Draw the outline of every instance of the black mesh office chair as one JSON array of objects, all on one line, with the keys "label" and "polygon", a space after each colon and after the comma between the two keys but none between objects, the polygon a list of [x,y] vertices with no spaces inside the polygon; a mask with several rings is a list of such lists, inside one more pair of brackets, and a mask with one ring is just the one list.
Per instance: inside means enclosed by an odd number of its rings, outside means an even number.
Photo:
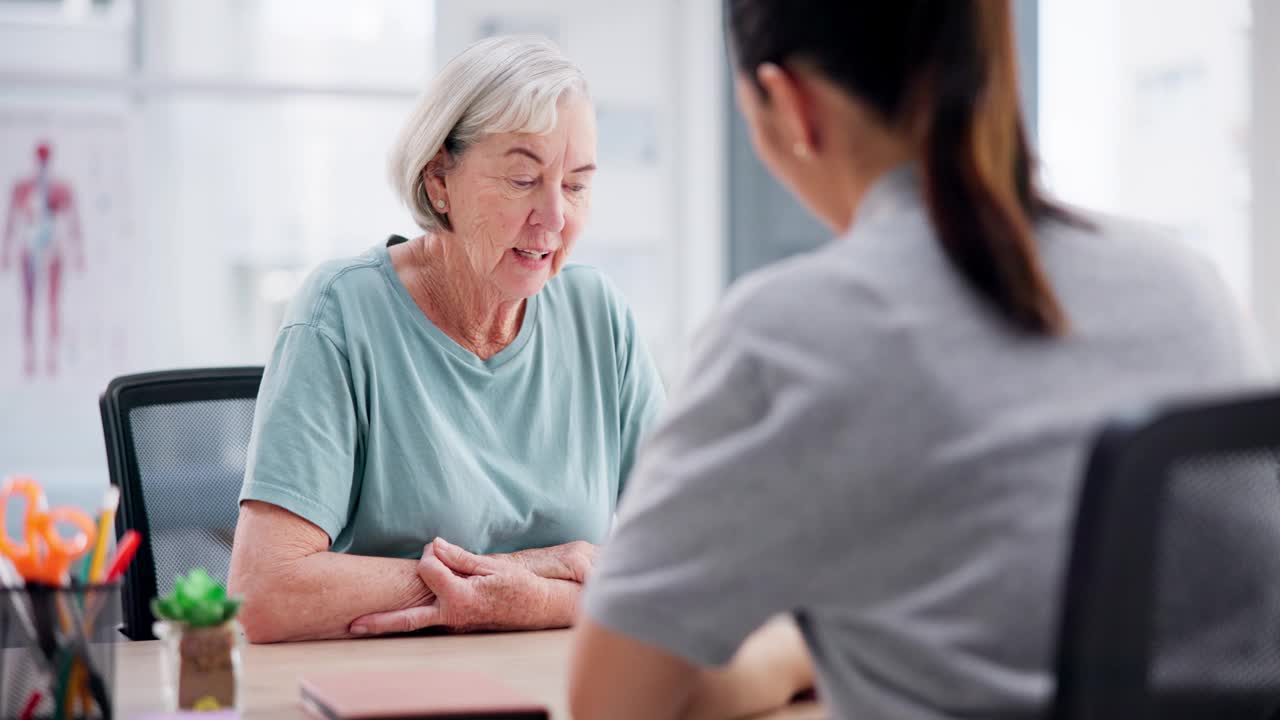
[{"label": "black mesh office chair", "polygon": [[1056,720],[1178,718],[1280,720],[1280,393],[1187,405],[1109,425],[1095,445],[1084,483],[1065,589],[1065,603],[1057,661],[1058,687],[1053,716]]},{"label": "black mesh office chair", "polygon": [[135,528],[144,538],[122,587],[124,634],[133,639],[153,639],[150,599],[170,591],[175,575],[202,566],[217,580],[226,581],[256,397],[263,372],[261,366],[156,372],[115,378],[99,398],[111,482],[121,488],[122,503],[117,518],[117,534]]}]

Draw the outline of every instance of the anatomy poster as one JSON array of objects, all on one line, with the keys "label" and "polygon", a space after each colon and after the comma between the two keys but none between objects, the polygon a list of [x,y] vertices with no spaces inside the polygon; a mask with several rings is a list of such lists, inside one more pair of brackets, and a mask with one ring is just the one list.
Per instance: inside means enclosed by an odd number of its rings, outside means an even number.
[{"label": "anatomy poster", "polygon": [[128,365],[130,297],[136,285],[136,238],[131,191],[134,175],[130,165],[128,119],[125,113],[35,108],[5,108],[0,113],[0,221],[0,390],[39,385],[105,384],[115,369]]}]

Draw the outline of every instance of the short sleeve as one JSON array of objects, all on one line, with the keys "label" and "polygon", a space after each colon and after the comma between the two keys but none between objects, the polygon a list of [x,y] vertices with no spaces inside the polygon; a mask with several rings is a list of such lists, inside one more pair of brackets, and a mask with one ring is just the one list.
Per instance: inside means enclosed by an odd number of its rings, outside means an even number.
[{"label": "short sleeve", "polygon": [[619,495],[624,490],[626,482],[632,471],[639,446],[653,428],[663,408],[665,401],[665,392],[661,378],[653,359],[639,334],[633,315],[628,310],[625,315],[626,341],[620,360],[619,416],[621,445],[619,472]]},{"label": "short sleeve", "polygon": [[645,446],[619,510],[619,524],[587,589],[585,605],[588,616],[612,629],[654,644],[703,666],[727,662],[745,637],[772,615],[796,608],[808,593],[812,564],[796,561],[817,542],[810,529],[824,522],[821,495],[795,487],[795,478],[804,476],[801,457],[820,450],[807,442],[805,429],[821,422],[822,404],[813,402],[817,388],[775,382],[776,366],[765,367],[751,333],[725,320],[703,332],[682,385],[668,413]]},{"label": "short sleeve", "polygon": [[279,506],[321,527],[333,542],[347,522],[356,468],[357,423],[350,368],[347,358],[325,332],[308,324],[294,324],[282,328],[259,390],[245,479],[239,499],[260,501]]}]

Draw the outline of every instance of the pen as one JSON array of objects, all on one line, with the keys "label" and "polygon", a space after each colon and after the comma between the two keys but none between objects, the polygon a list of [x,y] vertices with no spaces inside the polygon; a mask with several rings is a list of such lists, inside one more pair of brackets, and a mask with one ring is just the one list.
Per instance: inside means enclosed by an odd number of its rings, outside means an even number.
[{"label": "pen", "polygon": [[141,536],[137,531],[130,529],[124,534],[117,546],[116,554],[107,572],[105,580],[109,582],[113,581],[123,574],[136,553],[140,544]]},{"label": "pen", "polygon": [[42,698],[41,692],[36,689],[31,695],[19,716],[20,720],[30,720],[34,717],[34,713]]}]

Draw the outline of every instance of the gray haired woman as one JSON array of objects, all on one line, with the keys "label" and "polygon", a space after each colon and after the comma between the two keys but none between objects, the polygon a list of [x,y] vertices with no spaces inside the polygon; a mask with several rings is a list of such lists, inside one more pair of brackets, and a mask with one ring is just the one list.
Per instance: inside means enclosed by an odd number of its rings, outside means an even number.
[{"label": "gray haired woman", "polygon": [[549,43],[498,37],[473,44],[445,67],[408,120],[390,157],[391,180],[424,234],[323,265],[308,279],[285,317],[261,386],[231,565],[230,589],[246,598],[241,618],[252,642],[348,637],[442,626],[454,630],[547,628],[569,625],[597,543],[604,540],[640,440],[664,401],[660,380],[625,301],[598,271],[565,263],[587,219],[596,152],[594,115],[582,73]]}]

